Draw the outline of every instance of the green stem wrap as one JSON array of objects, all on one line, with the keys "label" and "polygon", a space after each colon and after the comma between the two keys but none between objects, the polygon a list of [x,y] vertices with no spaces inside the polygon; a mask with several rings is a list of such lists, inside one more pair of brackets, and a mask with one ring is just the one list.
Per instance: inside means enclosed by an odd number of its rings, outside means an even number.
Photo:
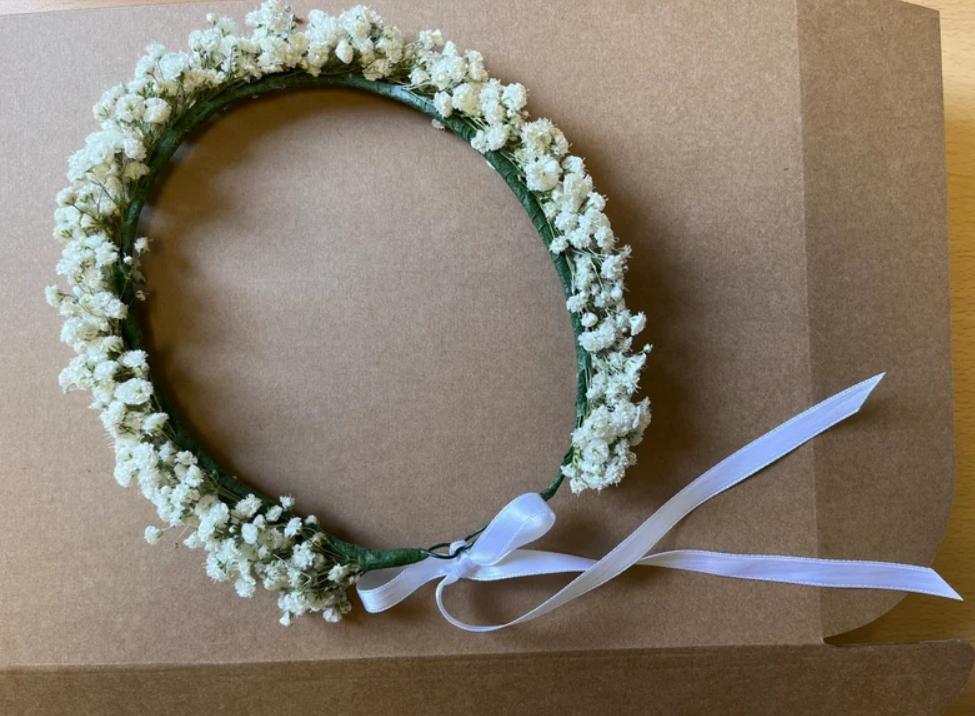
[{"label": "green stem wrap", "polygon": [[[336,86],[366,91],[401,102],[435,119],[469,143],[477,130],[473,125],[459,117],[442,118],[428,98],[413,93],[400,84],[367,80],[360,75],[350,73],[313,76],[303,72],[270,76],[252,83],[233,86],[189,107],[177,121],[162,134],[148,162],[149,172],[139,183],[124,213],[120,233],[122,255],[133,255],[139,217],[154,183],[184,140],[196,128],[215,114],[237,100],[289,89],[328,86]],[[193,452],[197,457],[201,468],[213,476],[222,492],[238,500],[254,494],[268,505],[276,504],[274,500],[238,480],[217,462],[188,428],[159,384],[153,381],[154,393],[160,409],[168,414],[174,442],[181,449]],[[431,548],[369,549],[341,540],[325,532],[326,540],[330,548],[363,571],[407,565],[431,556],[445,556],[434,552],[443,544]],[[488,152],[484,156],[503,178],[521,203],[547,247],[554,238],[553,231],[535,195],[526,187],[516,164],[500,152]],[[576,340],[577,370],[576,424],[585,417],[587,403],[586,395],[591,357],[579,344],[578,338],[583,329],[576,314],[570,314]],[[130,310],[122,326],[123,338],[131,349],[144,348],[144,340],[137,312]],[[572,294],[571,270],[564,255],[551,255],[566,297]],[[131,281],[125,281],[121,299],[131,306],[135,304],[135,289]],[[540,495],[547,500],[554,495],[563,480],[561,472]],[[481,530],[477,530],[468,539],[469,543]]]}]

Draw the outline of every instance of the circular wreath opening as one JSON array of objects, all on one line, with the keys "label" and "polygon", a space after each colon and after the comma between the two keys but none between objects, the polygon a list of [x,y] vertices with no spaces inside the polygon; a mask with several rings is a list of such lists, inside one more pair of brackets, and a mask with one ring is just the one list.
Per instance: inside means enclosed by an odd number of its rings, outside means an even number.
[{"label": "circular wreath opening", "polygon": [[[217,581],[233,581],[240,596],[252,597],[258,584],[278,593],[283,624],[310,610],[336,622],[351,608],[346,591],[365,571],[406,565],[429,557],[451,558],[446,543],[426,548],[371,549],[335,538],[312,515],[300,516],[291,497],[273,498],[255,490],[225,470],[204,448],[151,376],[135,305],[146,298],[141,262],[148,249],[148,238],[137,236],[139,217],[152,185],[186,137],[217,112],[240,99],[302,87],[337,86],[371,92],[411,106],[469,142],[503,178],[523,206],[548,249],[563,288],[575,338],[577,366],[576,422],[568,451],[551,484],[539,493],[548,500],[567,478],[573,493],[617,484],[636,459],[633,451],[649,421],[649,401],[633,401],[650,346],[634,350],[633,339],[645,327],[645,316],[626,309],[623,280],[630,248],[619,245],[604,212],[606,198],[595,191],[582,159],[571,154],[565,137],[548,119],[530,119],[525,87],[490,78],[477,51],[461,52],[436,31],[423,31],[413,43],[367,8],[357,7],[336,16],[312,10],[302,31],[289,7],[273,0],[246,17],[252,33],[245,37],[231,19],[208,15],[209,28],[190,34],[188,52],[167,52],[159,45],[149,45],[132,81],[109,89],[93,109],[102,126],[69,161],[70,186],[59,193],[54,236],[65,244],[57,272],[67,280],[69,291],[49,286],[46,298],[63,315],[62,339],[78,353],[59,378],[64,391],[87,389],[116,448],[115,477],[122,486],[138,485],[167,527],[147,527],[146,541],[157,543],[168,528],[190,529],[182,544],[207,551],[207,573]],[[475,530],[463,541],[469,546],[481,530]]]}]

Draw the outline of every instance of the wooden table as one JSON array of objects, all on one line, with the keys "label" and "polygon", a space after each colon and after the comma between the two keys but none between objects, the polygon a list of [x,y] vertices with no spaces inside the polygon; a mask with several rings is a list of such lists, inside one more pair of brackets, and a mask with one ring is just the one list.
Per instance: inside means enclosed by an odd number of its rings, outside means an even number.
[{"label": "wooden table", "polygon": [[[951,603],[930,598],[909,596],[895,609],[872,624],[831,641],[835,643],[895,642],[960,638],[975,642],[975,0],[921,0],[917,3],[936,8],[942,12],[943,61],[950,224],[956,432],[958,477],[953,511],[946,537],[934,566],[969,602]],[[0,0],[0,14],[89,7],[147,5],[174,0]],[[971,683],[947,714],[957,716],[975,713],[975,684]]]}]

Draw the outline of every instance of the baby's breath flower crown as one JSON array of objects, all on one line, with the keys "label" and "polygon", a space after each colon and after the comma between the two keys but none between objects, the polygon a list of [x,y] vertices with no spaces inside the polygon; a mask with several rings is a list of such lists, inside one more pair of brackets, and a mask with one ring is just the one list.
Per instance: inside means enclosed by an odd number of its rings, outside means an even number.
[{"label": "baby's breath flower crown", "polygon": [[339,540],[322,529],[314,516],[298,517],[291,496],[272,500],[224,471],[180,421],[166,397],[151,377],[134,304],[145,299],[141,263],[149,242],[136,234],[139,216],[153,182],[184,139],[199,124],[238,99],[296,87],[343,86],[372,92],[412,106],[469,142],[499,172],[522,203],[549,250],[566,295],[577,347],[578,383],[576,426],[559,474],[541,496],[551,497],[565,477],[574,492],[616,484],[636,458],[632,452],[649,421],[649,401],[632,402],[649,347],[633,351],[633,339],[645,326],[644,314],[630,314],[625,305],[623,279],[630,248],[619,246],[581,158],[571,155],[565,137],[549,120],[528,118],[525,87],[489,78],[479,52],[461,52],[436,31],[424,31],[411,43],[372,11],[360,6],[336,16],[312,10],[302,31],[289,7],[272,0],[247,16],[248,36],[227,18],[208,16],[209,28],[191,33],[188,52],[169,52],[153,44],[137,64],[135,80],[109,89],[93,109],[102,126],[69,161],[69,186],[58,194],[54,236],[65,244],[57,270],[71,289],[47,288],[48,301],[64,316],[62,339],[78,353],[59,377],[63,390],[88,389],[115,444],[117,481],[125,487],[135,483],[156,507],[165,528],[148,527],[145,540],[155,544],[174,526],[190,530],[183,544],[207,551],[206,572],[217,581],[233,580],[240,596],[253,596],[257,583],[278,593],[283,624],[310,610],[336,622],[351,608],[346,591],[364,571],[408,564],[438,554],[436,548],[371,550]]}]

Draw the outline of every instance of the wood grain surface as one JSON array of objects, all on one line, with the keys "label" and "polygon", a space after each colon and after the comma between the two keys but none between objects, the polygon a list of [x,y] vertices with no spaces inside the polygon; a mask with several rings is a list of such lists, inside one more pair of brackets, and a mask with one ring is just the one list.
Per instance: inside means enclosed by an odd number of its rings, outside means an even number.
[{"label": "wood grain surface", "polygon": [[[975,643],[975,521],[975,243],[975,63],[975,0],[922,0],[921,4],[940,10],[942,17],[943,64],[949,200],[957,460],[957,485],[952,517],[935,567],[969,602],[953,603],[917,596],[908,596],[899,606],[873,624],[830,641],[837,643],[899,642],[961,638]],[[0,14],[115,6],[149,5],[174,0],[0,0]],[[975,713],[975,684],[971,683],[947,713],[952,716]]]}]

